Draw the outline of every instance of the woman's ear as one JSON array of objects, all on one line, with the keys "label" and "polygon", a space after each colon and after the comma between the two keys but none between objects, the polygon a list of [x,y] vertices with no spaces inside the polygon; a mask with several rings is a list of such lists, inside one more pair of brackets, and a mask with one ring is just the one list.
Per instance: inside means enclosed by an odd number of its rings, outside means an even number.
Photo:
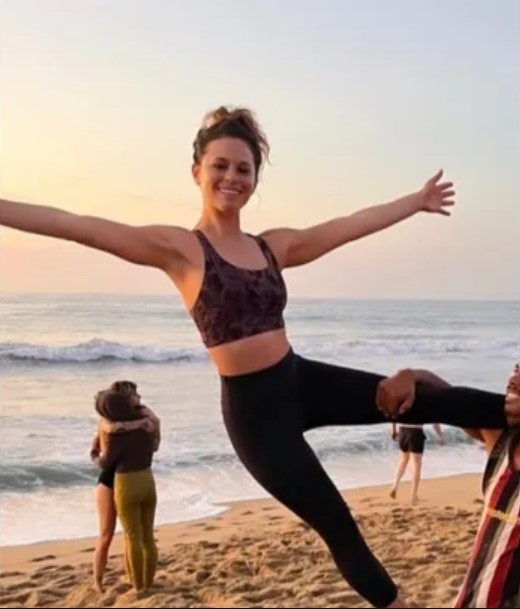
[{"label": "woman's ear", "polygon": [[192,166],[192,175],[194,180],[197,185],[200,185],[200,165],[195,163]]}]

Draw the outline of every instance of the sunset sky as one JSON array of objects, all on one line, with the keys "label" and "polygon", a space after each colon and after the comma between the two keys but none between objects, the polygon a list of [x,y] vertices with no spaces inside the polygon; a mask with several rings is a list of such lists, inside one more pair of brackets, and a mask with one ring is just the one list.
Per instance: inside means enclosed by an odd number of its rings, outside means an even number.
[{"label": "sunset sky", "polygon": [[[0,0],[1,196],[61,207],[74,212],[101,215],[134,224],[165,223],[193,226],[200,208],[199,195],[190,177],[191,144],[204,112],[223,103],[246,105],[255,110],[269,137],[273,158],[244,217],[244,229],[255,232],[271,226],[305,226],[412,192],[441,166],[457,186],[457,204],[451,218],[422,214],[386,232],[348,246],[307,267],[286,274],[294,295],[359,297],[520,299],[518,272],[520,257],[520,3],[516,0],[289,0],[283,4],[270,0],[173,1],[161,0]],[[135,267],[107,255],[70,244],[1,229],[1,277],[2,292],[107,292],[166,293],[173,287],[158,271]]]}]

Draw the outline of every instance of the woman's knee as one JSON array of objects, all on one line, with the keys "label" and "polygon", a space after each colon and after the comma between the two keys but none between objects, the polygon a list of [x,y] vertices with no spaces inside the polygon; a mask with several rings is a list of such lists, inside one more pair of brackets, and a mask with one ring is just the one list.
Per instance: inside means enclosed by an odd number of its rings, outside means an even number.
[{"label": "woman's knee", "polygon": [[114,530],[111,528],[106,528],[108,529],[104,529],[100,532],[99,539],[99,543],[103,548],[107,548],[111,545],[113,538],[114,534]]},{"label": "woman's knee", "polygon": [[419,453],[413,453],[412,456],[412,462],[415,467],[421,467],[423,459],[423,455]]}]

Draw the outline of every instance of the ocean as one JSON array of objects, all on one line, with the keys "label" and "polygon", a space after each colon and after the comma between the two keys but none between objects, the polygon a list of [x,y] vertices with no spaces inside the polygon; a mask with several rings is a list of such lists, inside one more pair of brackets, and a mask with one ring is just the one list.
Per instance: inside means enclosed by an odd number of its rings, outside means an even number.
[{"label": "ocean", "polygon": [[[221,420],[218,377],[205,353],[192,321],[176,296],[19,295],[2,297],[0,356],[1,388],[1,428],[0,545],[16,545],[54,539],[77,538],[98,533],[93,494],[97,473],[89,460],[90,443],[97,424],[92,402],[96,392],[118,378],[136,381],[144,402],[161,417],[163,440],[154,462],[159,498],[157,523],[182,521],[220,513],[228,501],[266,496],[234,455]],[[520,352],[520,302],[384,301],[293,299],[285,315],[293,350],[303,355],[337,364],[389,374],[404,366],[429,368],[454,383],[502,391]],[[399,452],[389,436],[389,425],[356,428],[336,427],[310,432],[307,437],[336,483],[343,489],[391,482]],[[425,428],[429,439],[424,461],[424,477],[483,471],[485,452],[457,429],[446,429],[447,445],[439,446],[430,428]]]}]

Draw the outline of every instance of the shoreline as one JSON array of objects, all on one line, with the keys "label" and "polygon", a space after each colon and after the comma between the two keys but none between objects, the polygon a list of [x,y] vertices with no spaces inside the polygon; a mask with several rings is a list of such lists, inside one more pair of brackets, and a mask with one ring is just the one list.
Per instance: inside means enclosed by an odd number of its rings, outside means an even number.
[{"label": "shoreline", "polygon": [[[186,528],[193,524],[218,519],[234,510],[238,510],[242,506],[255,507],[255,504],[267,503],[271,502],[276,505],[280,505],[277,500],[268,497],[257,499],[243,499],[226,502],[214,503],[215,507],[222,509],[217,514],[196,518],[159,524],[154,527],[156,531],[172,528]],[[56,544],[68,544],[72,545],[93,543],[97,539],[93,534],[79,537],[69,538],[59,538],[12,545],[0,545],[0,570],[3,565],[2,559],[5,553],[9,556],[19,551],[29,553],[33,550]],[[351,508],[358,501],[364,499],[366,494],[371,493],[383,499],[385,490],[389,488],[391,484],[370,484],[348,489],[339,489]],[[461,473],[425,478],[421,479],[421,491],[433,483],[440,481],[452,481],[456,479],[462,480],[463,484],[477,480],[477,491],[482,475],[473,473]],[[408,492],[410,481],[405,479],[400,484],[400,496],[402,501],[404,495]],[[428,496],[429,501],[437,502],[436,498]],[[114,538],[122,536],[122,532],[117,532]],[[454,494],[450,484],[448,488],[450,489],[449,495]],[[428,495],[431,495],[431,489],[428,489]],[[442,497],[438,498],[442,504]],[[292,514],[285,510],[289,516]],[[397,500],[396,505],[400,505]]]},{"label": "shoreline", "polygon": [[[136,594],[126,582],[122,558],[123,546],[121,533],[116,535],[111,550],[103,595],[93,590],[91,567],[95,538],[61,540],[0,548],[0,606],[9,608],[34,607],[252,607],[364,607],[368,606],[342,579],[321,539],[283,506],[271,498],[231,502],[220,515],[156,527],[159,561],[154,587],[145,595]],[[389,496],[390,485],[364,487],[342,492],[370,547],[403,591],[406,599],[420,607],[450,607],[463,579],[481,512],[480,475],[465,474],[421,481],[420,502],[413,507],[409,501],[410,483],[405,481],[395,502]]]}]

